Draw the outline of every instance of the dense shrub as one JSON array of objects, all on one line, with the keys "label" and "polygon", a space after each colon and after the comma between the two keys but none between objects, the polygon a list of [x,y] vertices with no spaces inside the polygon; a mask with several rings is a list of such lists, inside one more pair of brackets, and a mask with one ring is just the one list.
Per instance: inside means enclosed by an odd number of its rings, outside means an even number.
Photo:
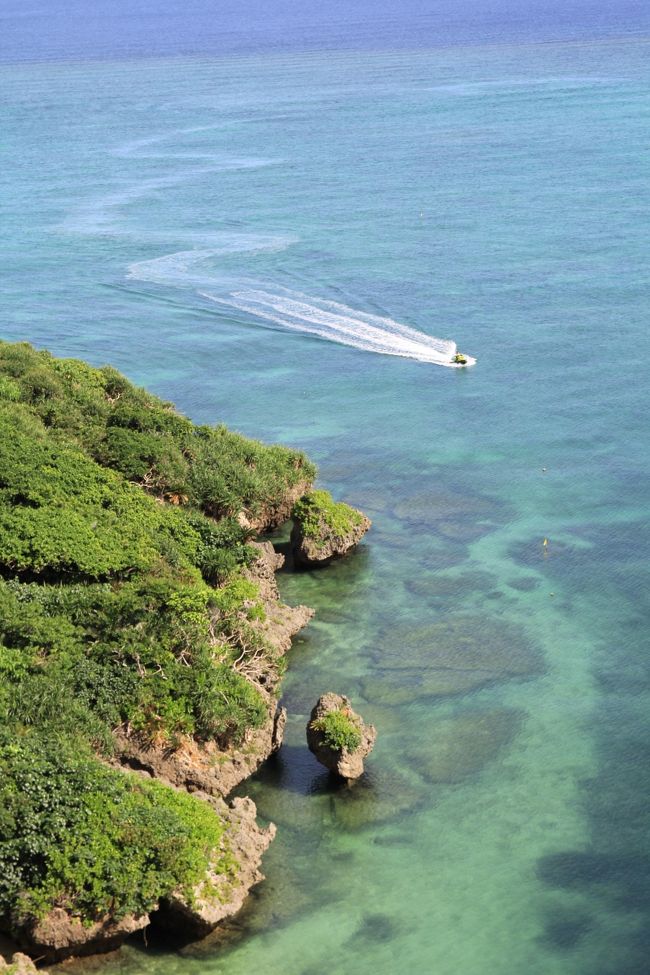
[{"label": "dense shrub", "polygon": [[257,677],[243,662],[247,654],[257,658],[271,652],[255,623],[260,617],[260,604],[239,573],[256,556],[244,529],[230,513],[281,504],[286,490],[313,470],[299,453],[250,441],[223,428],[196,427],[168,404],[135,387],[112,368],[96,369],[76,360],[58,360],[27,345],[0,344],[0,672],[5,676],[0,693],[0,711],[7,722],[66,730],[77,726],[98,746],[109,749],[112,729],[120,728],[172,746],[184,734],[227,741],[241,739],[248,727],[259,725],[266,713],[263,698],[242,673]]},{"label": "dense shrub", "polygon": [[[235,579],[225,590],[232,608],[228,614],[220,614],[217,605],[221,590],[214,592],[197,577],[178,578],[170,574],[163,576],[150,575],[115,587],[106,585],[47,586],[0,582],[0,720],[67,731],[79,728],[104,751],[111,748],[111,729],[134,731],[158,743],[174,745],[184,733],[225,742],[241,740],[247,728],[260,726],[266,714],[265,703],[257,690],[231,665],[240,653],[236,638],[252,616],[245,592],[239,592],[237,605],[230,594],[238,589]],[[214,643],[211,632],[223,641]]]},{"label": "dense shrub", "polygon": [[202,879],[211,860],[223,873],[235,868],[225,848],[223,823],[207,804],[161,784],[104,767],[80,744],[61,739],[47,740],[31,735],[10,741],[6,733],[0,733],[0,915],[10,916],[13,925],[42,916],[55,906],[64,907],[89,922],[108,912],[117,918],[130,913],[139,915],[152,909],[161,897],[179,888],[189,894]]},{"label": "dense shrub", "polygon": [[90,456],[161,497],[180,503],[197,506],[213,517],[235,515],[243,509],[254,515],[269,509],[271,513],[292,486],[313,480],[316,469],[301,452],[278,446],[267,446],[221,427],[196,426],[175,411],[174,407],[132,384],[111,367],[96,369],[78,360],[57,359],[26,344],[0,343],[0,400],[24,403],[52,430],[76,441]]}]

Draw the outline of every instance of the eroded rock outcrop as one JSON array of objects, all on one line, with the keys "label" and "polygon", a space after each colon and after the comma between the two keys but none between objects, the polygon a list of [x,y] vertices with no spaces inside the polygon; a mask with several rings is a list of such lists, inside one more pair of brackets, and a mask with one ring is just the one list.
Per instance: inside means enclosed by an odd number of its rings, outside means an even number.
[{"label": "eroded rock outcrop", "polygon": [[[209,933],[223,920],[239,912],[252,887],[265,878],[260,869],[261,858],[276,834],[276,826],[271,824],[265,828],[257,824],[255,803],[250,798],[236,798],[228,805],[224,800],[204,794],[198,797],[209,803],[226,825],[221,848],[215,851],[214,866],[191,892],[178,892],[154,907],[150,913],[139,916],[128,915],[118,921],[108,915],[92,924],[87,924],[60,908],[55,908],[40,920],[12,931],[15,942],[33,955],[53,963],[69,957],[109,951],[120,946],[129,935],[148,926],[154,911],[165,927],[189,938],[199,938]],[[28,967],[30,960],[22,954],[19,959],[21,967],[11,970],[11,975],[28,975],[36,969]]]},{"label": "eroded rock outcrop", "polygon": [[355,547],[371,526],[371,521],[360,511],[340,502],[334,502],[329,492],[318,490],[304,495],[293,507],[292,514],[294,524],[291,536],[291,544],[296,565],[311,567],[327,564],[335,558],[344,556]]},{"label": "eroded rock outcrop", "polygon": [[237,514],[237,521],[244,528],[256,533],[268,532],[280,526],[290,518],[293,506],[311,487],[311,481],[305,480],[286,490],[282,496],[256,514],[243,510]]},{"label": "eroded rock outcrop", "polygon": [[[0,973],[4,973],[4,975],[37,975],[38,970],[30,957],[17,951],[8,962],[0,955]],[[48,975],[48,973],[40,970],[40,975]]]},{"label": "eroded rock outcrop", "polygon": [[185,935],[201,937],[213,930],[221,921],[238,913],[247,897],[251,888],[265,878],[259,867],[262,857],[275,835],[277,829],[273,823],[264,829],[257,824],[255,803],[249,798],[236,798],[228,808],[224,803],[217,804],[217,810],[228,825],[225,843],[226,849],[236,867],[232,872],[210,871],[202,883],[193,890],[190,897],[180,892],[165,900],[161,907],[161,915],[164,922],[172,927],[181,929]]},{"label": "eroded rock outcrop", "polygon": [[[241,743],[222,749],[216,741],[201,742],[189,737],[174,749],[144,743],[135,736],[116,734],[117,754],[116,763],[196,794],[211,804],[226,823],[225,850],[234,868],[224,873],[222,867],[207,875],[189,898],[180,892],[152,909],[166,924],[189,936],[201,937],[240,910],[251,888],[264,878],[260,868],[262,856],[275,835],[275,825],[262,828],[257,824],[255,803],[251,799],[237,798],[229,806],[223,799],[242,781],[250,776],[281,745],[287,712],[276,704],[277,662],[290,649],[292,637],[311,619],[313,611],[306,606],[290,607],[280,601],[275,574],[284,562],[269,543],[249,543],[258,550],[258,559],[247,571],[248,578],[258,586],[265,617],[255,622],[273,650],[268,661],[268,674],[260,673],[258,687],[268,704],[268,718],[261,728],[249,730]],[[54,962],[73,956],[109,951],[120,946],[127,937],[151,923],[149,913],[138,917],[129,915],[117,921],[109,915],[91,924],[86,924],[63,909],[57,907],[43,918],[9,932],[14,941],[33,956]],[[23,969],[16,969],[16,975],[22,975]],[[25,975],[32,970],[24,967]]]},{"label": "eroded rock outcrop", "polygon": [[307,729],[307,742],[309,748],[321,764],[342,778],[350,780],[358,778],[363,774],[365,757],[372,751],[376,738],[376,729],[371,725],[366,725],[360,715],[354,712],[347,697],[332,693],[328,693],[321,696],[311,713]]},{"label": "eroded rock outcrop", "polygon": [[55,962],[73,955],[81,955],[109,951],[120,946],[128,936],[148,925],[150,920],[148,913],[137,917],[129,915],[117,921],[109,915],[89,924],[57,907],[39,920],[11,932],[12,936],[16,943],[38,958],[42,958],[49,962]]}]

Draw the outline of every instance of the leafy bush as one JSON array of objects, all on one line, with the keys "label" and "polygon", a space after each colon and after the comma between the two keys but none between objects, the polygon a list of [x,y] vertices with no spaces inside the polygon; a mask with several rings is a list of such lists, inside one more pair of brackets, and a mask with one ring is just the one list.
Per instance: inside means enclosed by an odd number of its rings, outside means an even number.
[{"label": "leafy bush", "polygon": [[0,584],[0,719],[23,726],[33,725],[65,732],[81,729],[96,746],[110,752],[112,728],[134,731],[155,742],[174,746],[182,735],[217,739],[222,743],[241,740],[248,727],[259,727],[266,717],[266,705],[258,690],[230,665],[240,652],[233,637],[238,631],[233,621],[239,611],[245,615],[252,610],[232,607],[232,616],[221,622],[223,644],[210,641],[210,606],[216,592],[190,576],[184,582],[169,575],[130,581],[121,586],[91,585],[70,587],[70,592],[57,586]]},{"label": "leafy bush", "polygon": [[269,448],[220,428],[196,427],[167,404],[137,388],[111,368],[97,369],[75,360],[58,360],[25,344],[0,344],[0,606],[0,671],[6,677],[0,692],[0,713],[5,721],[66,731],[77,726],[97,746],[110,751],[112,730],[120,728],[172,746],[185,734],[235,741],[265,719],[265,699],[243,674],[256,681],[264,668],[247,666],[249,656],[258,662],[274,655],[257,626],[263,616],[259,596],[239,573],[256,558],[246,533],[234,517],[218,517],[220,512],[282,504],[287,488],[312,470],[301,455],[283,448]]},{"label": "leafy bush", "polygon": [[[98,578],[150,568],[160,556],[157,535],[174,534],[174,516],[111,471],[103,469],[77,448],[53,440],[39,421],[21,407],[0,407],[0,565],[5,571],[35,575],[65,575]],[[191,532],[190,526],[179,527],[188,538]]]},{"label": "leafy bush", "polygon": [[9,916],[15,925],[44,915],[55,906],[61,906],[89,922],[109,913],[118,918],[131,913],[139,916],[153,908],[161,898],[180,888],[188,894],[204,877],[209,863],[226,872],[234,867],[224,845],[224,823],[205,802],[141,777],[112,770],[100,764],[84,747],[63,739],[47,742],[32,735],[11,742],[6,734],[0,735],[0,915]]},{"label": "leafy bush", "polygon": [[346,749],[351,752],[356,750],[361,744],[362,738],[359,724],[342,710],[334,710],[329,712],[323,717],[312,722],[312,728],[323,733],[326,744],[334,750]]}]

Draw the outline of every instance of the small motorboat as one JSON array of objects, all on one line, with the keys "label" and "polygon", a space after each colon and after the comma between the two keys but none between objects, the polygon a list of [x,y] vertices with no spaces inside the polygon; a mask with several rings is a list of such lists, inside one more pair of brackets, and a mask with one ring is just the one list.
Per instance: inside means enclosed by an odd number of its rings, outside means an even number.
[{"label": "small motorboat", "polygon": [[473,366],[476,362],[475,358],[458,351],[450,358],[449,365],[456,368]]}]

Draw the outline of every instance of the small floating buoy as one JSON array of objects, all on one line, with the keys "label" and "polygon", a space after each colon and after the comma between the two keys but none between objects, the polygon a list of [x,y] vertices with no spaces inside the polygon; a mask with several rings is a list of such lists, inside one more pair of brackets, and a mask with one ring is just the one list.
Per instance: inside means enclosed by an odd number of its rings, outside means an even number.
[{"label": "small floating buoy", "polygon": [[546,472],[547,470],[547,468],[545,467],[543,467],[541,468],[542,472]]},{"label": "small floating buoy", "polygon": [[543,547],[546,548],[548,547],[548,539],[545,537],[543,541]]}]

